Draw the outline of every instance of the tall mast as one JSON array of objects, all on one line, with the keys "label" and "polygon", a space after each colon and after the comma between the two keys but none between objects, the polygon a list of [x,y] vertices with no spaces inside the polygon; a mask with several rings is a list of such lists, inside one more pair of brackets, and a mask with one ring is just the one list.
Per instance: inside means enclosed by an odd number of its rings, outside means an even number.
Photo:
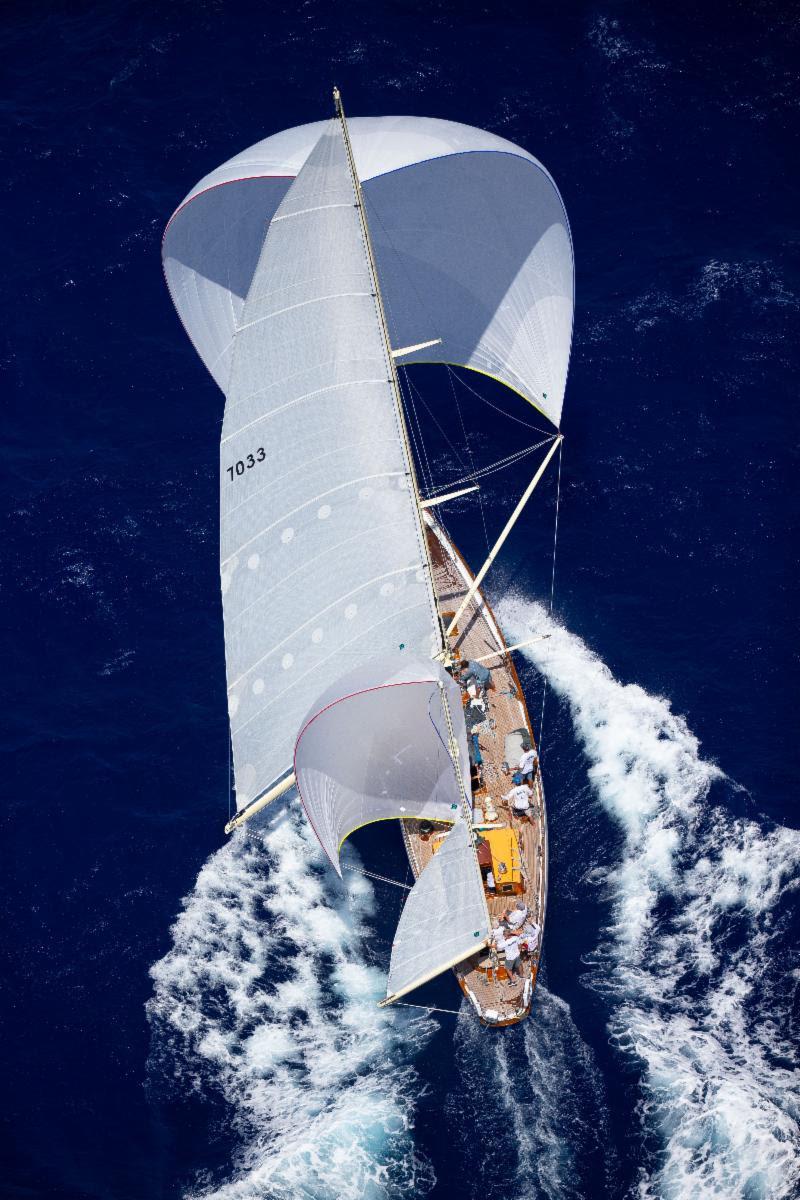
[{"label": "tall mast", "polygon": [[428,585],[433,611],[436,615],[436,623],[440,654],[445,654],[447,646],[434,585],[433,568],[429,550],[425,523],[422,513],[422,503],[403,405],[398,375],[390,339],[384,306],[366,214],[363,193],[356,169],[347,123],[340,93],[338,87],[334,87],[333,94],[336,116],[340,122],[355,194],[368,260],[373,289],[382,332],[397,420],[401,435],[408,476],[410,480],[417,512],[418,525],[428,576]]}]

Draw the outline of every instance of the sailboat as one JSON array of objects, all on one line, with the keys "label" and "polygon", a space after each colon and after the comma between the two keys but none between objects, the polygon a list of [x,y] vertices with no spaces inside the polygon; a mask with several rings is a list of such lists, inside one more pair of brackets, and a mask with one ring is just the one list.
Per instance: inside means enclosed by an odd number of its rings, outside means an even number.
[{"label": "sailboat", "polygon": [[[535,733],[509,646],[480,586],[548,466],[561,449],[560,419],[571,342],[574,276],[570,229],[556,184],[534,156],[498,136],[453,122],[417,117],[347,118],[337,89],[333,118],[271,136],[213,171],[190,192],[164,231],[163,263],[170,294],[192,342],[225,395],[220,464],[220,559],[236,811],[226,826],[228,833],[295,788],[308,820],[336,872],[345,840],[367,823],[398,820],[413,876],[395,934],[383,1003],[391,1005],[450,968],[484,1026],[515,1024],[530,1012],[540,961],[548,882],[547,816],[540,767],[518,780],[520,761],[535,758]],[[499,379],[549,423],[540,464],[477,574],[462,559],[440,516],[449,499],[475,491],[475,480],[456,490],[421,487],[399,370],[422,362],[450,364]]]}]

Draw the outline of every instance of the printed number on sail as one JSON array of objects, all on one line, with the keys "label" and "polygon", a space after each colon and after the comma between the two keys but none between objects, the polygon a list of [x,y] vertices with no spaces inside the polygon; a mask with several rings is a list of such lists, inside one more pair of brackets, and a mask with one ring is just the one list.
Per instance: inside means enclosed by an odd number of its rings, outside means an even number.
[{"label": "printed number on sail", "polygon": [[226,468],[228,475],[232,482],[236,477],[244,474],[246,470],[252,469],[256,464],[265,461],[266,455],[264,447],[260,447],[253,453],[248,454],[244,460],[239,460],[234,464]]}]

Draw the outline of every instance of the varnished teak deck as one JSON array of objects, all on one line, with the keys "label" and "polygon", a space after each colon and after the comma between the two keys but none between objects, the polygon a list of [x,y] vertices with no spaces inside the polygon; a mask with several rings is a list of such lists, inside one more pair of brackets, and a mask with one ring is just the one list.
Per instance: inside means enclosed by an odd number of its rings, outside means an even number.
[{"label": "varnished teak deck", "polygon": [[[523,897],[534,920],[543,928],[537,953],[522,960],[523,976],[510,985],[501,969],[502,980],[497,978],[498,957],[484,949],[453,970],[482,1020],[491,1025],[513,1024],[529,1012],[535,984],[544,928],[547,887],[547,834],[545,805],[540,772],[535,781],[535,807],[533,820],[521,818],[509,810],[500,797],[512,787],[511,776],[503,772],[505,736],[516,729],[527,728],[532,745],[536,745],[519,679],[497,623],[481,594],[477,593],[458,623],[458,631],[450,640],[456,658],[475,659],[500,649],[498,656],[485,661],[492,674],[493,689],[488,692],[487,719],[478,731],[483,767],[484,790],[475,793],[474,804],[484,810],[490,796],[500,823],[516,830],[520,845],[524,888]],[[465,596],[473,576],[437,524],[429,519],[428,539],[434,571],[434,583],[442,613],[456,612]],[[418,876],[432,856],[432,841],[420,838],[418,821],[402,821],[405,845],[414,875]],[[486,894],[490,917],[495,921],[518,897]],[[514,770],[518,764],[514,762],[507,764]]]}]

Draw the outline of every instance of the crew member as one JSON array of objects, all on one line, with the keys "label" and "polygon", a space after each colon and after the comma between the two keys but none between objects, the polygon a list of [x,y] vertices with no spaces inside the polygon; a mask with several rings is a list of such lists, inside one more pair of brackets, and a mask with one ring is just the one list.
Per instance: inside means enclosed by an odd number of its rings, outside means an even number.
[{"label": "crew member", "polygon": [[518,934],[505,935],[503,946],[504,962],[509,977],[508,981],[513,987],[515,974],[522,975],[522,966],[520,954],[520,938]]},{"label": "crew member", "polygon": [[523,783],[532,783],[536,772],[538,761],[538,754],[535,748],[523,746],[523,753],[519,761],[518,768],[521,775]]},{"label": "crew member", "polygon": [[519,930],[523,927],[528,915],[528,909],[524,901],[520,899],[516,903],[513,908],[507,909],[503,915],[503,919],[510,930],[515,931]]},{"label": "crew member", "polygon": [[521,948],[529,954],[533,954],[538,947],[541,932],[541,928],[537,922],[531,921],[524,924],[522,932]]},{"label": "crew member", "polygon": [[470,681],[474,681],[478,688],[484,690],[491,690],[493,687],[492,679],[490,670],[484,664],[471,660],[462,660],[460,665],[463,673],[462,678],[465,686],[469,685]]},{"label": "crew member", "polygon": [[502,796],[502,799],[508,802],[511,809],[520,816],[530,815],[533,807],[533,793],[532,788],[527,784],[523,783],[514,787],[507,793]]}]

